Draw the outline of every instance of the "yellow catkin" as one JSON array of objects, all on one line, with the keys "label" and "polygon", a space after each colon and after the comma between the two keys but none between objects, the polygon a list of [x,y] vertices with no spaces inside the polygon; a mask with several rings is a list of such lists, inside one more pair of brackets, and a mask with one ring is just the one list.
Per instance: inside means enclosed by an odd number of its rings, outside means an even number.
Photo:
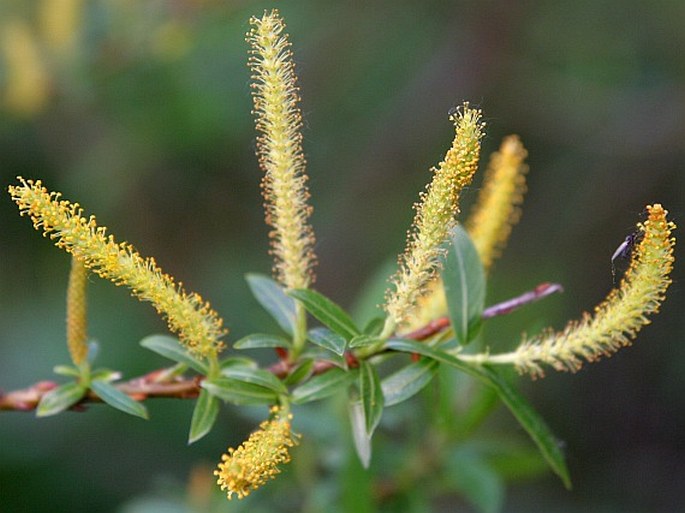
[{"label": "yellow catkin", "polygon": [[595,308],[594,315],[585,314],[581,320],[570,322],[563,331],[558,333],[548,333],[523,343],[513,354],[491,357],[493,363],[509,361],[514,364],[520,372],[538,376],[543,376],[542,364],[550,365],[557,370],[576,371],[582,366],[582,359],[592,362],[602,356],[609,356],[620,348],[629,345],[641,328],[650,322],[647,315],[656,313],[665,297],[665,292],[671,283],[670,274],[674,263],[673,248],[676,240],[670,236],[675,225],[666,218],[667,212],[659,203],[647,207],[648,216],[645,222],[637,225],[642,239],[632,251],[631,263],[618,288],[613,290],[603,302]]},{"label": "yellow catkin", "polygon": [[67,330],[67,344],[71,359],[75,365],[79,365],[85,361],[88,353],[87,338],[87,298],[86,294],[87,280],[87,268],[73,256],[72,258],[67,290],[67,314],[66,318]]},{"label": "yellow catkin", "polygon": [[[498,151],[493,154],[485,174],[484,182],[476,204],[465,226],[474,244],[486,271],[490,268],[493,262],[499,255],[511,232],[511,228],[520,219],[520,208],[525,190],[525,174],[529,168],[524,164],[527,153],[518,136],[510,135],[503,140]],[[429,292],[419,300],[419,304],[410,321],[405,327],[405,331],[411,331],[425,325],[432,320],[447,314],[447,304],[441,279],[438,277],[430,283]]]},{"label": "yellow catkin", "polygon": [[217,479],[217,483],[227,494],[228,499],[232,499],[233,495],[241,499],[260,487],[280,473],[279,465],[288,463],[291,459],[289,450],[298,443],[298,435],[291,432],[291,423],[292,415],[283,413],[279,407],[273,407],[271,411],[271,418],[261,423],[258,429],[249,436],[248,440],[242,443],[237,449],[231,448],[223,455],[217,469],[213,472]]},{"label": "yellow catkin", "polygon": [[313,280],[313,268],[316,259],[313,251],[314,239],[313,230],[308,222],[312,209],[308,204],[309,194],[306,184],[305,161],[302,149],[302,119],[299,107],[299,98],[292,53],[284,23],[277,10],[273,10],[260,17],[254,17],[249,21],[253,28],[247,35],[247,41],[251,47],[249,65],[252,72],[253,99],[257,130],[260,134],[257,140],[257,146],[260,165],[265,174],[261,185],[265,199],[266,221],[272,228],[270,235],[275,264],[274,269],[277,278],[286,288],[307,288]]},{"label": "yellow catkin", "polygon": [[49,75],[35,39],[28,24],[18,19],[6,21],[0,28],[0,42],[5,63],[5,84],[3,98],[4,106],[14,113],[24,116],[31,116],[42,110],[45,106],[48,100],[50,92]]},{"label": "yellow catkin", "polygon": [[84,218],[82,208],[76,203],[60,200],[61,194],[47,191],[40,181],[25,180],[19,177],[20,185],[8,187],[10,194],[19,207],[21,215],[28,215],[36,228],[52,239],[56,245],[70,253],[96,274],[118,285],[124,285],[130,288],[134,296],[143,301],[149,301],[166,320],[171,331],[177,333],[181,342],[197,354],[205,356],[216,355],[224,346],[219,340],[226,332],[222,326],[222,319],[198,294],[186,292],[158,267],[154,259],[141,257],[130,244],[116,242],[112,235],[107,235],[105,227],[98,226],[94,216]]},{"label": "yellow catkin", "polygon": [[481,121],[481,111],[470,108],[466,102],[451,118],[455,125],[456,134],[451,147],[437,169],[433,169],[434,176],[426,191],[421,194],[420,202],[415,205],[416,212],[413,224],[408,236],[407,247],[399,262],[400,269],[393,278],[394,290],[388,291],[385,309],[395,324],[399,325],[408,319],[419,299],[425,292],[439,264],[439,258],[444,252],[443,244],[454,223],[458,208],[459,194],[463,187],[470,183],[477,168],[484,125]]},{"label": "yellow catkin", "polygon": [[498,257],[510,234],[512,226],[518,222],[521,212],[520,208],[525,190],[525,174],[529,168],[523,163],[528,153],[517,136],[511,135],[503,139],[499,150],[492,155],[477,202],[465,226],[477,250],[486,271],[491,267],[494,259]]}]

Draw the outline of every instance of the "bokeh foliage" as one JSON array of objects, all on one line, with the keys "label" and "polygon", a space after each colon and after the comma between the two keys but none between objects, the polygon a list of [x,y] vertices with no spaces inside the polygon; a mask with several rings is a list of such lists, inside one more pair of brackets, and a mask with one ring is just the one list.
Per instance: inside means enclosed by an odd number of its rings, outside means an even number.
[{"label": "bokeh foliage", "polygon": [[[446,111],[465,98],[480,100],[489,125],[484,155],[495,149],[503,134],[518,132],[529,150],[529,192],[522,224],[516,227],[506,257],[493,268],[489,302],[509,297],[542,280],[563,282],[567,293],[489,326],[488,339],[515,342],[524,326],[558,324],[597,303],[611,286],[609,256],[631,228],[641,206],[658,199],[671,210],[677,223],[683,214],[685,146],[685,66],[682,62],[684,5],[679,1],[629,2],[381,2],[355,7],[336,2],[295,2],[280,6],[296,46],[305,121],[304,139],[315,209],[312,220],[318,235],[318,288],[349,307],[361,285],[388,256],[398,254],[413,212],[408,208],[450,135]],[[138,2],[107,0],[78,3],[73,42],[65,43],[45,27],[50,0],[30,2],[7,1],[0,8],[3,53],[0,68],[2,183],[11,183],[16,175],[38,177],[95,212],[116,233],[125,234],[144,254],[155,255],[165,269],[211,300],[228,322],[234,340],[269,321],[252,300],[242,275],[249,271],[268,272],[267,228],[263,226],[243,36],[250,16],[272,5],[192,0]],[[565,439],[576,490],[569,496],[552,478],[512,488],[506,510],[586,511],[593,506],[608,511],[670,511],[682,503],[682,433],[685,425],[682,293],[677,276],[663,311],[634,347],[575,376],[553,375],[527,390],[556,432]],[[189,468],[215,462],[218,447],[239,442],[264,412],[245,418],[223,410],[220,420],[234,441],[218,428],[204,441],[185,449],[190,403],[163,401],[149,403],[152,420],[147,424],[101,408],[39,421],[26,414],[4,414],[0,423],[0,502],[10,510],[110,511],[139,496],[191,482],[200,498],[203,480],[188,480]],[[70,260],[32,232],[7,197],[0,204],[1,293],[0,385],[12,389],[51,375],[52,364],[67,360],[63,339],[64,293]],[[92,281],[91,332],[101,341],[102,360],[133,375],[165,364],[136,345],[139,338],[165,328],[153,313],[108,284]],[[346,459],[344,506],[361,502],[364,479],[350,452],[338,454],[325,444],[339,426],[321,424],[315,411],[295,429],[320,434],[320,447],[301,447],[290,471],[299,482],[322,487],[310,505],[314,510],[329,499],[332,464],[318,469],[305,461],[324,455],[324,461]],[[7,100],[13,72],[7,47],[32,40],[42,90],[32,91],[33,104]],[[517,427],[507,415],[496,415],[480,435],[505,441]],[[274,482],[264,495],[280,496],[286,508],[299,494],[287,480]],[[374,449],[377,457],[394,458],[393,439]],[[254,512],[271,507],[265,501],[240,504]],[[397,509],[422,508],[420,495],[414,505],[398,504]],[[395,426],[408,423],[399,411]],[[469,452],[454,457],[469,462]]]}]

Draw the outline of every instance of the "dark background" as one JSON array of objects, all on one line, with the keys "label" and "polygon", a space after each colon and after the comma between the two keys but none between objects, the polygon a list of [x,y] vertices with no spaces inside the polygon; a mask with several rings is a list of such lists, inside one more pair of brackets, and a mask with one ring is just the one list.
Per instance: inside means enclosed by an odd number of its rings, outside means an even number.
[{"label": "dark background", "polygon": [[[560,281],[567,291],[510,318],[494,321],[487,341],[495,348],[514,344],[521,332],[562,325],[600,302],[611,287],[610,254],[633,228],[646,203],[662,202],[677,224],[685,219],[685,3],[678,1],[407,2],[279,2],[293,42],[303,99],[304,134],[319,260],[316,288],[345,306],[352,306],[361,286],[385,260],[402,250],[412,205],[452,138],[447,110],[466,99],[482,107],[487,124],[484,161],[505,134],[518,133],[529,151],[529,189],[522,219],[489,282],[489,303],[511,297],[543,281]],[[263,222],[244,37],[249,17],[275,5],[261,2],[180,1],[96,1],[76,4],[76,23],[69,25],[65,6],[60,17],[75,38],[64,44],[44,22],[52,2],[4,2],[0,8],[2,52],[0,63],[0,180],[4,188],[19,176],[42,179],[48,187],[79,203],[120,239],[126,239],[192,290],[200,292],[223,315],[231,331],[228,341],[273,327],[251,298],[242,276],[247,272],[270,272],[266,228]],[[575,488],[570,494],[551,476],[512,485],[505,502],[506,512],[677,512],[685,500],[685,345],[683,341],[683,275],[677,262],[667,302],[633,346],[574,375],[558,374],[522,386],[565,445]],[[214,433],[191,448],[185,445],[191,402],[150,402],[150,423],[103,408],[38,420],[29,412],[0,414],[0,511],[111,511],[168,483],[185,483],[196,464],[214,465],[225,445],[238,443],[254,423],[227,409]],[[0,387],[8,391],[53,376],[52,366],[67,361],[63,324],[68,257],[35,232],[6,194],[0,201],[0,323]],[[144,335],[165,330],[151,308],[130,298],[126,291],[92,277],[89,331],[101,344],[99,363],[134,377],[165,362],[136,345]],[[32,39],[37,60],[21,46],[17,26]],[[509,416],[501,415],[501,430],[521,431]],[[479,180],[464,196],[468,206]]]}]

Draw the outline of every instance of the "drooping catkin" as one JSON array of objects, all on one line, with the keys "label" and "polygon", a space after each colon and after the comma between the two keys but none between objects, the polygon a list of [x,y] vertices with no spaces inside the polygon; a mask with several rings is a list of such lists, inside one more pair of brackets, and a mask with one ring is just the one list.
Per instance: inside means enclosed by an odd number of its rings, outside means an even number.
[{"label": "drooping catkin", "polygon": [[226,332],[223,328],[223,321],[213,309],[198,294],[185,292],[182,287],[160,269],[153,258],[142,258],[131,244],[117,243],[112,235],[107,235],[105,227],[98,226],[94,216],[84,217],[82,208],[76,203],[60,200],[61,194],[48,191],[40,181],[25,180],[19,176],[20,185],[8,187],[10,194],[19,207],[21,214],[31,217],[34,227],[53,240],[57,246],[70,253],[96,274],[118,285],[124,285],[131,289],[133,295],[143,301],[149,301],[166,320],[171,331],[177,333],[181,342],[197,354],[205,356],[215,355],[224,347],[220,339]]}]

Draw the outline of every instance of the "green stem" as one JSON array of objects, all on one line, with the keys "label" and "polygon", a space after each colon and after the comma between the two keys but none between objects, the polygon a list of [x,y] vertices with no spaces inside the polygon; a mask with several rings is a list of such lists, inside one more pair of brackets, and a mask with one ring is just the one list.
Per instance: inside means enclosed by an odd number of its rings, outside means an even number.
[{"label": "green stem", "polygon": [[213,379],[219,377],[220,373],[220,366],[218,356],[216,353],[210,353],[207,357],[207,361],[209,365],[208,372],[206,378],[209,379]]},{"label": "green stem", "polygon": [[89,360],[85,360],[76,366],[79,370],[79,379],[82,384],[87,387],[90,387],[91,377],[91,368]]},{"label": "green stem", "polygon": [[518,359],[518,356],[516,352],[512,352],[493,355],[487,353],[471,354],[473,355],[450,352],[451,354],[462,361],[478,365],[489,364],[500,365],[515,364]]},{"label": "green stem", "polygon": [[301,303],[296,302],[296,321],[295,332],[293,335],[293,345],[290,356],[291,361],[296,361],[304,349],[307,335],[307,324],[306,311]]},{"label": "green stem", "polygon": [[382,331],[378,337],[379,341],[376,343],[358,350],[353,354],[359,359],[367,359],[377,353],[381,352],[384,348],[386,340],[394,334],[396,328],[396,324],[392,318],[390,316],[386,317],[384,326]]}]

